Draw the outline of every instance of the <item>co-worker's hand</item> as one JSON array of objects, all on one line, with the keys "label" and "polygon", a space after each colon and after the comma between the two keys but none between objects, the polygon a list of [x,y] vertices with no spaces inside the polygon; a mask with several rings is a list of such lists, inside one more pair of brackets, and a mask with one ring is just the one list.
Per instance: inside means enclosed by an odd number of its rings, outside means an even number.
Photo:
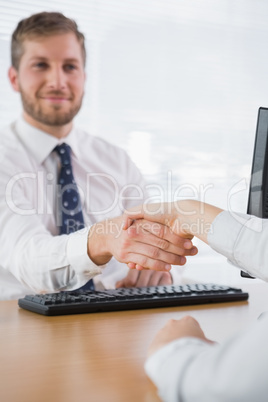
[{"label": "co-worker's hand", "polygon": [[186,261],[185,256],[196,254],[197,250],[192,244],[191,239],[185,239],[176,235],[169,229],[165,226],[158,223],[142,220],[137,220],[126,230],[122,230],[123,222],[123,216],[105,221],[100,222],[92,226],[89,234],[88,245],[88,254],[92,261],[98,265],[102,265],[106,263],[114,256],[119,262],[128,263],[130,262],[139,269],[145,268],[160,271],[169,271],[172,265],[184,265]]},{"label": "co-worker's hand", "polygon": [[172,285],[172,278],[170,272],[165,272],[149,270],[143,270],[141,271],[133,269],[130,269],[126,277],[116,283],[116,288],[123,287],[123,288],[136,287],[158,286],[163,285]]},{"label": "co-worker's hand", "polygon": [[157,333],[153,341],[148,350],[148,357],[154,353],[159,349],[171,342],[178,339],[186,337],[193,337],[198,338],[209,343],[215,343],[208,339],[205,335],[199,324],[193,317],[189,316],[185,316],[185,317],[179,320],[169,320],[165,326]]},{"label": "co-worker's hand", "polygon": [[126,229],[130,227],[136,219],[144,219],[155,222],[158,222],[170,228],[173,232],[182,237],[191,238],[195,236],[207,243],[207,235],[216,216],[222,212],[222,210],[214,206],[195,200],[183,200],[178,202],[148,204],[142,205],[131,209],[125,212],[124,217],[124,224],[123,228]]}]

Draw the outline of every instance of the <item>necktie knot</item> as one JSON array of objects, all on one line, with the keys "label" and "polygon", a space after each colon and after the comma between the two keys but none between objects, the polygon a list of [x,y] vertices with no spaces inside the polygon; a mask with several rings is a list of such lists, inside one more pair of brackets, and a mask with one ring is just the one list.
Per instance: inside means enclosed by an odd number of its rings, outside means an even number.
[{"label": "necktie knot", "polygon": [[64,143],[60,145],[57,145],[54,149],[58,154],[61,160],[62,167],[63,166],[71,166],[71,150],[70,146],[65,143]]}]

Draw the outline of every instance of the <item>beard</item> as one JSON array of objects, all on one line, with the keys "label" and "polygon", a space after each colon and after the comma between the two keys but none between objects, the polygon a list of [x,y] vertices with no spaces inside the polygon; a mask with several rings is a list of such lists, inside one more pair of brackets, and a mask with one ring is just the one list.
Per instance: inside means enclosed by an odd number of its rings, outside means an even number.
[{"label": "beard", "polygon": [[[35,103],[20,87],[21,98],[24,111],[35,120],[45,125],[52,126],[62,126],[71,122],[76,115],[79,111],[82,104],[83,94],[75,103],[71,105],[68,111],[62,111],[62,106],[56,104],[51,106],[49,111],[45,111],[41,103],[38,101],[40,98],[37,92],[37,98]],[[60,96],[63,94],[59,91],[53,91],[49,95]]]}]

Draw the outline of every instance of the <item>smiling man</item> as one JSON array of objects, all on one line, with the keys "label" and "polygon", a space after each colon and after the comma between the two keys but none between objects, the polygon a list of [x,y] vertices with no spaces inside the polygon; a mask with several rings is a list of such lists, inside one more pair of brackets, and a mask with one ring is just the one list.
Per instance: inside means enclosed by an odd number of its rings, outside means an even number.
[{"label": "smiling man", "polygon": [[85,55],[77,39],[73,33],[63,33],[57,35],[29,38],[23,41],[21,58],[13,57],[13,65],[9,70],[9,78],[14,89],[20,93],[24,111],[23,116],[28,123],[41,130],[47,132],[49,126],[49,134],[59,138],[64,137],[69,133],[72,127],[72,120],[81,108],[84,91],[85,75],[84,67]]},{"label": "smiling man", "polygon": [[[186,262],[185,256],[197,253],[190,240],[175,235],[163,225],[143,220],[138,221],[127,231],[122,231],[122,210],[145,201],[146,193],[145,184],[139,171],[123,150],[89,134],[74,126],[73,119],[80,109],[84,93],[86,53],[83,34],[79,32],[76,23],[60,13],[49,13],[43,12],[22,20],[12,35],[12,65],[9,70],[9,78],[13,89],[20,94],[23,108],[22,116],[1,132],[0,145],[2,160],[0,171],[0,243],[0,298],[4,299],[21,297],[27,293],[69,290],[85,286],[110,288],[116,286],[145,286],[171,283],[171,264],[182,265]],[[138,268],[138,270],[128,270],[128,263]],[[152,269],[139,271],[143,267]]]}]

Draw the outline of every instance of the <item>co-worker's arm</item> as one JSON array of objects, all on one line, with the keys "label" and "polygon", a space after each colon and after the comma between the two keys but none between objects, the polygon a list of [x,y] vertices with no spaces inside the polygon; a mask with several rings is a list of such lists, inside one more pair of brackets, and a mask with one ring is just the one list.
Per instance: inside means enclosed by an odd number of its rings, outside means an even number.
[{"label": "co-worker's arm", "polygon": [[149,350],[149,357],[145,366],[146,372],[158,388],[159,394],[164,402],[250,402],[254,401],[267,402],[268,388],[267,374],[268,366],[268,350],[267,346],[268,318],[264,318],[255,323],[252,328],[237,334],[220,345],[212,342],[206,338],[197,321],[190,317],[186,317],[178,321],[172,320],[167,323],[165,327],[158,332]]},{"label": "co-worker's arm", "polygon": [[218,252],[224,255],[237,266],[245,270],[252,275],[268,281],[268,250],[267,246],[268,232],[268,221],[252,216],[244,214],[234,213],[230,211],[224,211],[214,206],[193,200],[185,200],[173,203],[152,204],[138,207],[125,213],[125,227],[129,226],[133,220],[142,218],[168,225],[174,232],[182,236],[195,236],[207,243]]},{"label": "co-worker's arm", "polygon": [[[268,353],[267,344],[268,322],[267,317],[257,322],[251,329],[229,339],[221,345],[213,344],[206,337],[196,321],[188,317],[180,321],[171,321],[158,333],[149,350],[150,356],[145,365],[147,374],[157,386],[162,399],[166,402],[227,402],[249,402],[256,400],[263,402],[267,401],[268,387],[267,377],[268,363]],[[266,247],[268,235],[267,221],[241,214],[233,214],[208,205],[204,205],[196,201],[185,201],[177,205],[163,204],[161,214],[154,214],[142,211],[131,214],[126,214],[127,221],[143,217],[165,223],[178,233],[186,235],[190,233],[207,242],[217,250],[253,274],[267,279],[268,256]],[[160,205],[155,205],[151,208],[157,209]]]}]

